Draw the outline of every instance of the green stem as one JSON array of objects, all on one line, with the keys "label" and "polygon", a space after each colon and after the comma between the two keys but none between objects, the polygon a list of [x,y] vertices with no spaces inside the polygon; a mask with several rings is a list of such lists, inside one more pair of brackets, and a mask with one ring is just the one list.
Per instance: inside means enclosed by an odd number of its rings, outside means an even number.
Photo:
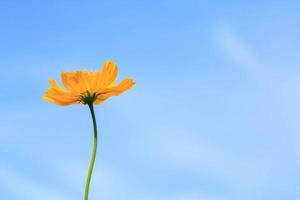
[{"label": "green stem", "polygon": [[92,158],[91,159],[87,177],[85,191],[84,200],[88,200],[89,190],[90,183],[93,170],[95,160],[96,156],[97,146],[97,127],[95,115],[94,111],[93,104],[88,104],[88,105],[90,109],[91,114],[93,122],[94,134],[94,142],[92,154]]}]

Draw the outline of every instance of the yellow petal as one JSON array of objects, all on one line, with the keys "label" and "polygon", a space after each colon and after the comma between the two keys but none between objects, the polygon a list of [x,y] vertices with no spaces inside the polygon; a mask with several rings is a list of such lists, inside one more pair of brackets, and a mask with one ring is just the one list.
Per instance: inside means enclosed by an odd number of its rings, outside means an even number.
[{"label": "yellow petal", "polygon": [[59,86],[54,79],[49,79],[49,82],[52,87],[59,91],[64,91],[64,89]]},{"label": "yellow petal", "polygon": [[70,91],[73,91],[80,92],[85,89],[83,85],[82,84],[82,80],[81,73],[83,73],[78,71],[76,72],[62,72],[61,75],[62,82],[65,87],[66,88]]},{"label": "yellow petal", "polygon": [[88,90],[89,91],[91,91],[92,85],[92,72],[91,72],[83,71],[85,72],[80,72],[80,83],[82,88],[83,88],[85,89],[81,92],[84,92]]},{"label": "yellow petal", "polygon": [[120,83],[100,91],[99,92],[100,95],[98,97],[99,101],[103,101],[112,96],[117,96],[133,87],[135,84],[135,83],[132,79],[128,78],[121,81]]},{"label": "yellow petal", "polygon": [[132,78],[129,78],[122,80],[120,83],[109,87],[105,90],[104,91],[105,94],[109,94],[111,93],[115,96],[120,94],[132,88],[135,84],[135,83]]},{"label": "yellow petal", "polygon": [[104,61],[103,67],[100,73],[100,74],[97,75],[96,85],[96,89],[98,90],[107,86],[114,82],[118,74],[118,69],[116,63],[115,63],[111,61],[106,61],[105,63]]},{"label": "yellow petal", "polygon": [[103,102],[107,99],[99,99],[99,98],[92,104],[96,104],[94,105],[105,103]]},{"label": "yellow petal", "polygon": [[62,105],[63,106],[73,104],[78,102],[78,97],[72,93],[66,92],[54,87],[47,89],[44,97],[42,98],[58,105]]},{"label": "yellow petal", "polygon": [[43,97],[43,99],[48,101],[57,105],[64,106],[70,105],[73,103],[70,103],[64,102],[54,98],[48,97]]}]

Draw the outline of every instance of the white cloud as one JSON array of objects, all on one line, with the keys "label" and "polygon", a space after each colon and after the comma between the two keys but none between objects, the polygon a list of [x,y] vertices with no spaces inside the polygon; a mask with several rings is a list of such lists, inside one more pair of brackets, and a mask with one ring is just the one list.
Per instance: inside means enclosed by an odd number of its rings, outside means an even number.
[{"label": "white cloud", "polygon": [[[300,89],[300,85],[299,78],[300,76],[298,68],[287,70],[283,67],[279,68],[280,67],[275,68],[272,66],[267,65],[265,60],[261,59],[259,54],[254,51],[251,47],[249,42],[245,41],[237,31],[233,28],[225,23],[216,25],[214,32],[214,38],[213,38],[216,42],[219,49],[223,52],[226,57],[242,70],[249,74],[250,76],[255,77],[262,87],[266,87],[266,91],[269,95],[270,101],[279,100],[281,104],[278,111],[283,107],[283,112],[287,112],[288,117],[295,110],[299,111],[300,93],[298,92]],[[265,35],[264,38],[269,36]]]},{"label": "white cloud", "polygon": [[[268,164],[259,158],[248,155],[247,159],[243,159],[244,154],[239,154],[239,152],[233,152],[223,147],[210,144],[204,138],[190,137],[184,136],[185,130],[179,131],[181,130],[166,130],[162,131],[157,131],[157,133],[165,133],[159,136],[160,140],[158,141],[154,138],[149,140],[149,145],[154,145],[157,151],[153,150],[160,162],[165,164],[185,171],[189,171],[199,175],[205,174],[218,179],[227,183],[234,187],[240,188],[240,189],[252,187],[260,187],[268,178],[268,172],[269,168]],[[178,134],[171,135],[166,133],[174,133],[177,131]],[[266,168],[261,168],[263,164]]]},{"label": "white cloud", "polygon": [[152,199],[159,200],[225,200],[225,198],[214,195],[208,194],[203,194],[185,193],[179,193],[181,194],[176,194],[162,195],[158,196],[160,195],[154,196],[156,197],[150,195],[150,197],[146,198],[139,198],[142,200],[154,200]]},{"label": "white cloud", "polygon": [[244,40],[234,29],[229,26],[225,24],[220,24],[216,26],[214,35],[218,46],[223,53],[233,62],[240,68],[253,76],[257,78],[257,80],[263,82],[264,84],[268,84],[272,85],[277,78],[270,69],[254,52],[249,45]]},{"label": "white cloud", "polygon": [[37,181],[30,177],[26,176],[18,171],[14,170],[10,166],[6,166],[2,163],[0,166],[0,173],[1,181],[0,183],[1,187],[13,194],[17,196],[18,196],[19,199],[26,200],[41,200],[39,199],[48,200],[71,200],[75,198],[70,195],[65,193],[64,193],[53,188],[50,188]]},{"label": "white cloud", "polygon": [[[52,165],[53,171],[54,169],[58,176],[62,178],[64,182],[74,189],[78,191],[78,190],[82,190],[85,185],[86,177],[89,163],[83,163],[78,161],[70,160],[66,161],[68,162],[61,163],[55,162],[58,163],[54,166]],[[121,176],[116,176],[117,172],[106,166],[105,167],[105,163],[97,164],[97,161],[96,161],[91,182],[91,192],[98,192],[95,195],[101,194],[101,196],[109,195],[118,187],[118,183],[122,182]]]}]

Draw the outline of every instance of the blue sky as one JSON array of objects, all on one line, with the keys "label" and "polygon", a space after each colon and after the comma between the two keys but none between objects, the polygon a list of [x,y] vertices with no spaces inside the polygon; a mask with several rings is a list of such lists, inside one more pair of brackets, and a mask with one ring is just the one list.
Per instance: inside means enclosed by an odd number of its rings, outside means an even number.
[{"label": "blue sky", "polygon": [[119,67],[119,79],[130,75],[137,81],[136,87],[121,96],[109,99],[105,104],[96,107],[100,139],[97,159],[91,186],[90,199],[175,200],[291,200],[300,199],[300,135],[300,61],[299,57],[300,47],[300,3],[293,1],[278,2],[270,1],[253,1],[249,3],[242,1],[169,1],[111,1],[0,1],[0,64],[1,68],[0,119],[0,198],[12,200],[83,200],[83,190],[92,147],[92,126],[88,108],[84,106],[60,107],[41,100],[50,77],[59,80],[59,72],[84,69],[97,70],[108,59],[116,61]]}]

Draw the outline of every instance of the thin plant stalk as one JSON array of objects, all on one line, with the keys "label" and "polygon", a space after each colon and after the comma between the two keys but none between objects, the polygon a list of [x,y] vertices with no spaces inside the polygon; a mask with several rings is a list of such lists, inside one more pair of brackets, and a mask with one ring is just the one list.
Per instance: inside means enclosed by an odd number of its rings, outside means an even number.
[{"label": "thin plant stalk", "polygon": [[92,103],[88,104],[91,114],[93,123],[94,135],[94,141],[92,153],[92,157],[91,159],[86,182],[85,192],[84,196],[84,200],[88,200],[89,192],[89,188],[91,180],[91,178],[93,170],[96,157],[97,147],[97,126],[96,119],[94,111],[94,108]]}]

